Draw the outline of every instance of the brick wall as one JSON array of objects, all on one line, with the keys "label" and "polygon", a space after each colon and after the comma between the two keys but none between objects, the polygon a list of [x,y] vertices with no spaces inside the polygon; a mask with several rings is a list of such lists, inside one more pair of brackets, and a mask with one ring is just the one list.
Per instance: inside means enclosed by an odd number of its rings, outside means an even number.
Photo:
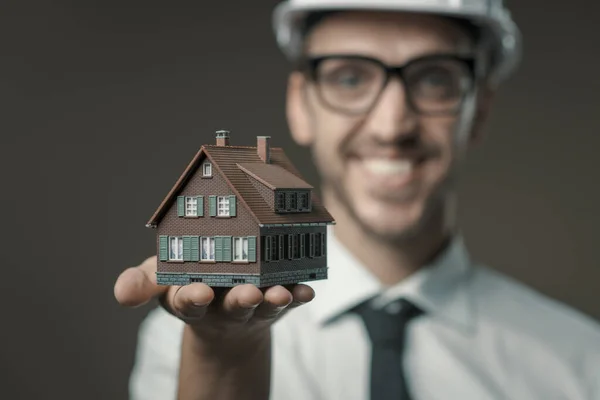
[{"label": "brick wall", "polygon": [[158,272],[181,273],[206,273],[248,275],[260,273],[259,261],[261,256],[259,242],[259,229],[256,221],[237,197],[236,217],[210,217],[209,208],[209,195],[225,196],[234,194],[225,180],[213,164],[211,179],[203,177],[201,166],[177,195],[188,196],[204,196],[204,217],[179,217],[177,211],[177,201],[173,202],[157,229],[157,251],[159,251],[159,244],[158,239],[160,235],[181,236],[185,235],[206,236],[257,236],[256,252],[257,262],[245,263],[223,262],[172,262],[158,261]]}]

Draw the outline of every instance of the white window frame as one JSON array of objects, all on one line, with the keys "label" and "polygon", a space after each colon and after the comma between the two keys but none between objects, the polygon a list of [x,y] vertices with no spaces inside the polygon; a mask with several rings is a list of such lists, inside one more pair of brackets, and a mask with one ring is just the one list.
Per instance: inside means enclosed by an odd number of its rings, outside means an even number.
[{"label": "white window frame", "polygon": [[212,176],[212,164],[209,162],[205,162],[202,167],[203,176],[205,177],[209,177]]},{"label": "white window frame", "polygon": [[[203,236],[202,238],[201,236],[200,249],[200,257],[201,261],[215,261],[215,238],[213,237],[207,237]],[[204,253],[205,243],[208,243],[208,251],[207,256],[209,257],[204,258]],[[212,253],[212,259],[211,256],[211,251]]]},{"label": "white window frame", "polygon": [[[183,261],[183,239],[182,237],[174,236],[170,236],[169,239],[168,253],[169,255],[169,261]],[[175,252],[173,252],[173,248],[175,245]],[[175,253],[175,257],[172,257],[173,253]]]},{"label": "white window frame", "polygon": [[221,217],[224,216],[230,216],[230,211],[229,196],[218,196],[217,199],[217,216]]},{"label": "white window frame", "polygon": [[197,216],[198,214],[198,201],[197,197],[186,197],[185,200],[185,216],[189,217],[192,216]]},{"label": "white window frame", "polygon": [[[233,261],[238,262],[248,262],[248,237],[234,237],[233,248],[234,252],[233,257]],[[239,254],[238,245],[241,246],[241,254]],[[245,258],[244,255],[244,251],[245,253]]]}]

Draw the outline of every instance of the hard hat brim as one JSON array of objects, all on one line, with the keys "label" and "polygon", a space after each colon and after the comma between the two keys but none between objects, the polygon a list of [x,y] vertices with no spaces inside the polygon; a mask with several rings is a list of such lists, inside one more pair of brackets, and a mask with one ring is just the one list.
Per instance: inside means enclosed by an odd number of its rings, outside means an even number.
[{"label": "hard hat brim", "polygon": [[407,0],[390,2],[389,0],[349,0],[342,2],[334,0],[313,0],[299,4],[288,1],[282,2],[275,7],[272,20],[277,42],[280,49],[289,60],[295,60],[301,55],[302,45],[301,31],[304,20],[309,13],[320,11],[351,10],[365,10],[407,12],[431,14],[458,18],[468,20],[488,36],[493,42],[497,63],[494,67],[494,72],[498,80],[503,80],[514,72],[521,60],[522,52],[521,33],[508,14],[504,9],[492,10],[478,6],[473,2],[470,6],[459,3],[459,6],[453,6],[452,2],[422,1]]}]

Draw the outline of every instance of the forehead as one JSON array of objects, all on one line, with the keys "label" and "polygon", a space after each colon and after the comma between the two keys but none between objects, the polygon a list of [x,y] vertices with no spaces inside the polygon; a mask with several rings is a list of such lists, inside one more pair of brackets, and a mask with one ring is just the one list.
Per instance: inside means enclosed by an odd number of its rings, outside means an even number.
[{"label": "forehead", "polygon": [[463,54],[472,52],[473,47],[471,38],[465,29],[455,22],[449,19],[431,15],[394,12],[371,12],[350,11],[336,13],[325,18],[312,29],[306,38],[305,51],[310,54],[322,54],[345,53],[369,55],[390,63],[401,63],[418,56],[434,53],[458,53]]}]

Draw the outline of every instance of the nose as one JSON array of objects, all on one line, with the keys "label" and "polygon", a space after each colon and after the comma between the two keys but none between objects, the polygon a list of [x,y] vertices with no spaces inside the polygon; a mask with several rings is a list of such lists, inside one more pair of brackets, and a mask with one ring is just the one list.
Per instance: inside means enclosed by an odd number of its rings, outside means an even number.
[{"label": "nose", "polygon": [[417,116],[408,103],[407,95],[405,87],[401,80],[397,78],[393,78],[387,84],[374,107],[371,111],[368,121],[368,130],[382,142],[396,142],[410,137],[415,135],[417,130]]}]

